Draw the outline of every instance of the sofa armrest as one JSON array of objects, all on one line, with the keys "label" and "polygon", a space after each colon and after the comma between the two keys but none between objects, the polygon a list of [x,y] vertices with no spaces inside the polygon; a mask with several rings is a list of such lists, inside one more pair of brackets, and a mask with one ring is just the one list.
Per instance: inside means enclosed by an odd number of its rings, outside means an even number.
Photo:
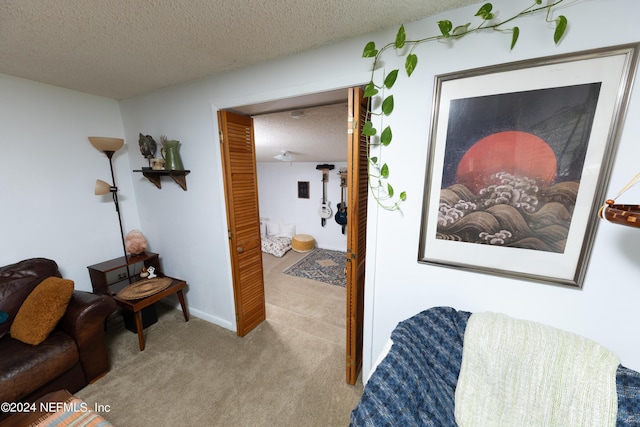
[{"label": "sofa armrest", "polygon": [[77,343],[81,363],[88,382],[93,382],[109,370],[109,360],[105,337],[105,322],[107,317],[113,313],[116,308],[116,303],[112,298],[104,295],[98,295],[83,291],[74,291],[66,311],[57,327],[72,337]]}]

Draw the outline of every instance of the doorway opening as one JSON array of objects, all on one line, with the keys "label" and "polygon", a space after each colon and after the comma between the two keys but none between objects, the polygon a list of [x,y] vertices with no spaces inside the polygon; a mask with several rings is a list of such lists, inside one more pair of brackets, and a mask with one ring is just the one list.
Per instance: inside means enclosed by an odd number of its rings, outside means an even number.
[{"label": "doorway opening", "polygon": [[[261,106],[241,107],[218,111],[218,118],[223,164],[230,248],[231,253],[238,334],[244,335],[266,318],[264,299],[263,271],[262,258],[255,255],[260,245],[257,179],[253,120],[245,113],[256,114],[258,110],[267,111],[274,106],[269,102]],[[366,227],[368,184],[366,139],[362,136],[361,127],[365,120],[366,106],[362,88],[347,88],[346,92],[348,108],[344,127],[348,146],[348,195],[348,214],[350,218],[347,228],[346,344],[347,383],[354,384],[362,363],[362,343],[364,279],[364,267],[366,255]],[[293,99],[275,102],[281,106],[285,104],[299,108],[310,105],[310,96],[303,96]],[[245,314],[250,318],[249,322],[243,322]],[[341,91],[332,91],[333,96]]]},{"label": "doorway opening", "polygon": [[[326,347],[326,356],[336,367],[343,362],[345,350],[346,262],[347,236],[334,218],[340,199],[340,169],[347,169],[347,154],[348,142],[346,136],[347,101],[341,103],[301,108],[252,116],[256,151],[259,209],[261,219],[262,259],[267,321],[272,325],[302,333]],[[315,168],[320,164],[331,165],[333,169],[325,173]],[[325,196],[327,213],[319,209]],[[305,183],[305,191],[299,192],[298,182]],[[304,238],[304,248],[299,244]],[[294,234],[298,244],[292,241]],[[281,152],[289,153],[284,157]]]}]

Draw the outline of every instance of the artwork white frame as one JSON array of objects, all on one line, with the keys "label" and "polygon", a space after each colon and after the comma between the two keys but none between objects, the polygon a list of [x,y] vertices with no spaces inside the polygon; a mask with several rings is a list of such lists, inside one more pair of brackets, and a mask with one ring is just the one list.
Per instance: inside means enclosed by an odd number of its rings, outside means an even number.
[{"label": "artwork white frame", "polygon": [[[602,204],[638,62],[638,44],[626,45],[512,63],[436,76],[431,123],[430,147],[427,161],[418,262],[581,288],[597,223],[597,211]],[[516,189],[522,182],[490,178],[487,174],[498,167],[541,174],[528,182],[543,183],[530,192],[537,206],[527,206],[531,213],[514,201],[524,193]],[[509,201],[494,195],[489,201],[488,185],[508,182],[511,190]],[[529,220],[543,204],[555,207],[557,219]],[[453,204],[460,192],[465,194],[460,200],[477,201],[479,205]],[[539,142],[527,140],[532,135],[541,139],[540,150],[529,152]],[[563,187],[570,188],[573,196],[562,200]],[[485,228],[490,231],[481,240],[478,232]],[[501,153],[502,147],[515,147],[507,154]],[[469,197],[460,186],[474,189]],[[547,179],[552,162],[554,177]],[[499,230],[508,230],[503,236]]]}]

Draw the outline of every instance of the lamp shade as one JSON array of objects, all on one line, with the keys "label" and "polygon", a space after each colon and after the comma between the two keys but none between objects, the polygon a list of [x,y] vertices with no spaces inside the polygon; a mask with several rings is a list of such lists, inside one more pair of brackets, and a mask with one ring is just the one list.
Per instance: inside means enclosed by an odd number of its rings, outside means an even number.
[{"label": "lamp shade", "polygon": [[109,151],[114,152],[122,148],[125,140],[118,138],[100,137],[90,136],[88,138],[92,145],[99,151]]},{"label": "lamp shade", "polygon": [[96,180],[95,189],[95,195],[104,195],[110,193],[112,188],[110,184],[104,181],[100,180]]}]

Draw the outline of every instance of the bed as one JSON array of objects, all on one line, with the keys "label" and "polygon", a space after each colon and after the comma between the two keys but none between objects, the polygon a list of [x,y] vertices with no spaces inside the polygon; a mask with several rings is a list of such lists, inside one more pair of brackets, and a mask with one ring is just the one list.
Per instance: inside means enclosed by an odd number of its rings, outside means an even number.
[{"label": "bed", "polygon": [[[540,387],[540,382],[531,381],[526,365],[551,360],[555,357],[540,357],[539,353],[552,353],[557,346],[538,346],[535,351],[518,355],[519,349],[515,348],[516,362],[525,367],[514,371],[509,359],[502,354],[496,355],[493,347],[481,347],[482,361],[470,372],[468,362],[475,342],[471,342],[472,333],[482,324],[472,319],[473,314],[448,307],[437,307],[422,312],[398,324],[391,336],[391,344],[367,383],[360,401],[351,414],[351,426],[454,426],[485,425],[595,425],[640,426],[640,374],[619,364],[617,356],[597,344],[582,337],[569,338],[569,350],[573,351],[571,340],[593,347],[597,358],[585,350],[586,357],[579,356],[584,347],[577,347],[579,360],[570,365],[576,356],[575,352],[567,353],[563,344],[559,353],[566,363],[559,367],[561,374],[541,376],[546,387]],[[503,404],[504,411],[486,410],[487,406],[484,400],[495,390],[495,385],[513,384],[513,378],[530,383],[522,401],[504,403],[497,399],[498,405]],[[554,381],[560,385],[551,402],[543,402],[539,411],[531,410],[532,395],[547,391]],[[580,395],[583,385],[579,377],[584,370],[587,380],[597,377],[592,383],[598,390]],[[586,423],[568,423],[557,414],[586,418]],[[511,410],[526,421],[514,424],[505,420]],[[466,392],[478,390],[477,402],[470,404]],[[504,365],[504,375],[485,367],[493,363],[497,366]],[[480,380],[469,389],[462,383],[470,378]],[[496,338],[506,345],[514,347],[511,335],[506,340],[502,337]],[[527,329],[537,324],[533,322],[520,321]],[[491,334],[479,328],[481,340]],[[558,396],[568,401],[559,409]],[[592,422],[596,416],[606,418],[606,422]],[[502,392],[510,400],[513,388],[508,393]],[[487,412],[477,416],[475,410]],[[560,331],[562,338],[569,332]],[[585,411],[592,411],[596,407],[595,415]],[[570,353],[571,358],[563,357]],[[496,414],[503,418],[495,419]]]},{"label": "bed", "polygon": [[282,257],[292,248],[291,244],[292,238],[295,234],[295,225],[261,218],[261,240],[262,252],[270,254],[277,257]]}]

